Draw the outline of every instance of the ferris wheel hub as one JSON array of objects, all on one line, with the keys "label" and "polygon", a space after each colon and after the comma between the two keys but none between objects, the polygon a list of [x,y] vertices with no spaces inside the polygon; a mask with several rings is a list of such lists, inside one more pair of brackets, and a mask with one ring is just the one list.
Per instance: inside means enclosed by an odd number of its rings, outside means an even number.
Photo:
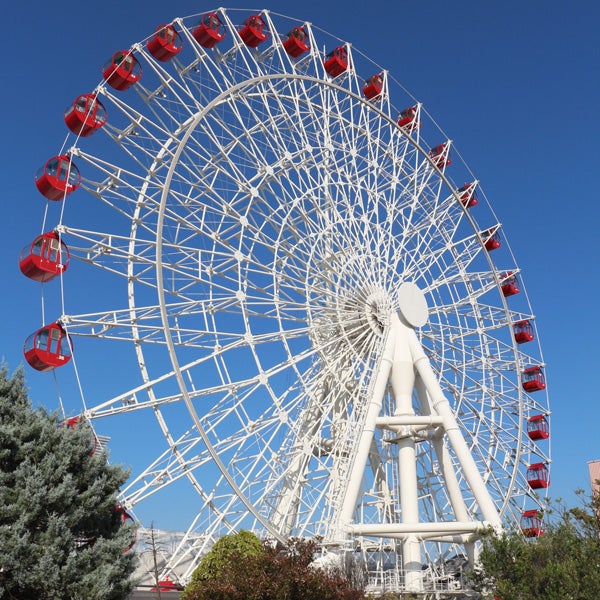
[{"label": "ferris wheel hub", "polygon": [[398,298],[399,312],[401,317],[406,323],[415,328],[422,327],[428,322],[428,307],[426,299],[423,293],[417,285],[411,282],[405,282],[400,287],[398,293]]},{"label": "ferris wheel hub", "polygon": [[392,306],[391,300],[388,295],[384,290],[376,290],[367,296],[365,303],[365,308],[367,321],[373,331],[381,336],[391,322]]}]

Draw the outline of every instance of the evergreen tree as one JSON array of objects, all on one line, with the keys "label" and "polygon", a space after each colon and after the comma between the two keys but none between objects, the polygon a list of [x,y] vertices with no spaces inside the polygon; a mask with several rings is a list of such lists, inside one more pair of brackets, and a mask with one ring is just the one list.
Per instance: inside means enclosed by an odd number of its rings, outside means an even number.
[{"label": "evergreen tree", "polygon": [[116,600],[128,598],[133,588],[131,577],[136,561],[135,552],[124,550],[131,546],[135,534],[133,525],[123,525],[123,513],[117,505],[117,492],[128,476],[121,467],[108,465],[105,453],[96,451],[91,428],[82,423],[66,428],[57,415],[32,409],[26,390],[22,368],[9,377],[6,367],[0,367],[0,598],[26,600]]}]

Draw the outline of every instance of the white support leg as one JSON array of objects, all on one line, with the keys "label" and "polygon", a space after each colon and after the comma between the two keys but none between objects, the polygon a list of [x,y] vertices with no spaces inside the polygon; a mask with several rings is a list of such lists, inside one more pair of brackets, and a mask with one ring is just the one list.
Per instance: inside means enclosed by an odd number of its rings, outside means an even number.
[{"label": "white support leg", "polygon": [[[454,515],[456,520],[465,522],[470,520],[470,518],[451,459],[448,449],[443,437],[440,437],[431,441],[433,446],[437,461],[440,466]],[[420,376],[416,377],[416,388],[418,396],[420,400],[421,409],[424,414],[431,414],[432,409],[426,389]]]},{"label": "white support leg", "polygon": [[346,492],[344,496],[338,520],[339,525],[344,532],[352,521],[361,487],[365,469],[376,427],[376,419],[380,414],[387,385],[394,355],[395,339],[394,331],[390,331],[386,341],[386,344],[370,396],[365,422],[359,438],[357,450],[354,461],[350,470]]},{"label": "white support leg", "polygon": [[496,528],[501,528],[500,516],[477,467],[459,427],[451,407],[441,388],[427,357],[424,352],[414,330],[408,326],[404,326],[407,334],[408,341],[415,366],[431,399],[434,410],[444,419],[444,429],[462,467],[466,480],[474,495],[485,521]]},{"label": "white support leg", "polygon": [[[410,349],[403,334],[398,316],[392,317],[392,328],[396,341],[394,356],[391,372],[391,383],[396,405],[395,416],[414,416],[414,411],[412,398],[415,380],[415,373]],[[400,436],[397,441],[400,490],[401,515],[402,523],[408,525],[416,525],[419,521],[418,496],[415,442],[413,435],[408,432],[404,437]],[[402,551],[406,590],[410,592],[417,592],[422,590],[422,572],[420,544],[416,535],[409,535],[402,542]]]}]

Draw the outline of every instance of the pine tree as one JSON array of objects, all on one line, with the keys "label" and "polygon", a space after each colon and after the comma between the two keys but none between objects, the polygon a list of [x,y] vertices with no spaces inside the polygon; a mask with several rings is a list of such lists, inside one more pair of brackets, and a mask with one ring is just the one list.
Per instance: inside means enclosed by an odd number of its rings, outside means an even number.
[{"label": "pine tree", "polygon": [[94,440],[90,427],[82,423],[69,427],[64,426],[56,414],[49,414],[42,409],[34,410],[28,398],[22,368],[9,377],[6,366],[0,367],[0,598],[26,600],[116,600],[128,598],[133,588],[131,577],[136,561],[135,552],[124,550],[130,547],[134,534],[133,525],[123,525],[122,513],[117,504],[117,492],[128,476],[122,467],[108,465],[105,453],[94,451]]}]

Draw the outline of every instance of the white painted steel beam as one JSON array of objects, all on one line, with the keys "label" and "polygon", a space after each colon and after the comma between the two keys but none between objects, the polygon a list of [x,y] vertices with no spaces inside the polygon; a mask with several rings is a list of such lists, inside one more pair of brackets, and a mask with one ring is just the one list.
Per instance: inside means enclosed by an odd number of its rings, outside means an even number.
[{"label": "white painted steel beam", "polygon": [[[398,316],[394,314],[391,321],[391,330],[396,341],[390,380],[395,401],[395,416],[410,418],[414,417],[413,396],[415,381],[415,372],[410,349]],[[402,524],[414,528],[419,522],[417,461],[414,436],[408,435],[397,440],[398,454],[398,467],[400,487],[399,492],[400,499]],[[407,591],[420,591],[422,587],[421,551],[419,541],[415,534],[408,534],[402,541],[402,555],[405,572],[405,582]]]},{"label": "white painted steel beam", "polygon": [[499,514],[467,445],[451,407],[441,388],[429,361],[423,350],[414,330],[406,325],[405,328],[415,366],[431,399],[432,404],[435,410],[444,420],[444,429],[461,465],[467,482],[473,493],[485,520],[494,527],[501,528],[501,522]]},{"label": "white painted steel beam", "polygon": [[423,426],[436,427],[443,424],[443,418],[438,416],[425,416],[410,414],[404,414],[402,415],[385,416],[379,417],[376,421],[376,426],[385,428],[386,427],[409,426]]},{"label": "white painted steel beam", "polygon": [[460,535],[473,533],[481,530],[488,526],[488,523],[471,521],[463,522],[453,521],[455,522],[409,523],[377,524],[356,524],[348,526],[348,531],[355,535],[366,535],[386,537],[390,537],[395,535],[412,536],[416,537],[430,533],[438,536],[447,535]]},{"label": "white painted steel beam", "polygon": [[376,420],[380,413],[393,361],[395,342],[394,335],[390,332],[387,338],[383,354],[370,396],[365,422],[359,438],[357,451],[354,462],[349,472],[348,482],[337,523],[344,529],[347,524],[351,523],[356,506],[368,457],[376,426]]}]

